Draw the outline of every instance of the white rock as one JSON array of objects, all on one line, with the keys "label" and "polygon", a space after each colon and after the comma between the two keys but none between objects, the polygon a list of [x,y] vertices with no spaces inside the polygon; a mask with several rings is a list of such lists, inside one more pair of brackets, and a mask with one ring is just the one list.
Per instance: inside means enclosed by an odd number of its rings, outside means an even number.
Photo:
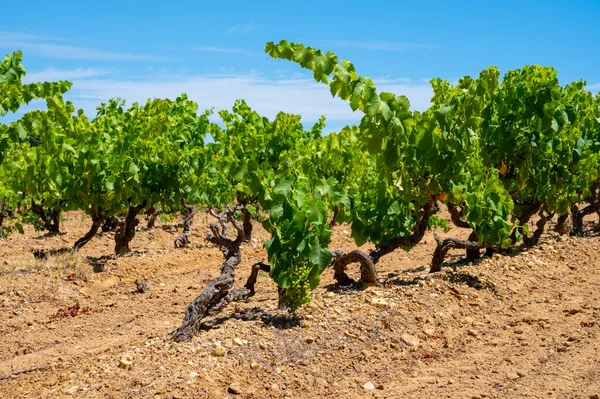
[{"label": "white rock", "polygon": [[363,388],[368,391],[370,390],[374,390],[375,388],[374,384],[372,382],[368,382],[363,385]]}]

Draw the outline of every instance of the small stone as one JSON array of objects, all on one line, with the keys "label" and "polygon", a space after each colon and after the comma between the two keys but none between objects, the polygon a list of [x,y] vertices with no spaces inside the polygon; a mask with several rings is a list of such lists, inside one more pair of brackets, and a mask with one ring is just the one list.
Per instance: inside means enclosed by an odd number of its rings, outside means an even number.
[{"label": "small stone", "polygon": [[403,333],[400,338],[403,342],[410,346],[416,347],[420,345],[420,340],[416,337],[410,334],[406,333]]},{"label": "small stone", "polygon": [[189,373],[189,377],[192,378],[196,378],[200,375],[198,374],[200,373],[194,372],[193,371]]},{"label": "small stone", "polygon": [[372,382],[368,382],[363,385],[363,388],[368,391],[370,390],[374,390],[375,388],[374,384]]},{"label": "small stone", "polygon": [[244,344],[245,343],[241,340],[243,339],[238,338],[234,338],[233,341],[234,344],[238,346],[243,346]]},{"label": "small stone", "polygon": [[136,279],[134,283],[136,286],[136,291],[139,293],[144,293],[150,289],[150,288],[149,284],[145,281],[141,281]]},{"label": "small stone", "polygon": [[123,369],[130,370],[133,368],[133,362],[131,359],[131,358],[126,357],[122,357],[119,362],[119,367]]},{"label": "small stone", "polygon": [[307,344],[311,344],[315,341],[314,338],[310,337],[307,337],[305,340],[305,341]]},{"label": "small stone", "polygon": [[434,328],[427,328],[429,329],[424,329],[423,332],[427,337],[431,338],[435,336],[436,336],[436,332]]},{"label": "small stone", "polygon": [[254,361],[252,361],[250,367],[252,368],[250,369],[256,370],[260,368],[260,364]]},{"label": "small stone", "polygon": [[266,349],[266,345],[262,342],[259,342],[258,345],[261,350],[265,350]]},{"label": "small stone", "polygon": [[383,307],[388,307],[389,305],[389,303],[383,298],[382,298],[375,297],[370,300],[371,304],[376,306]]},{"label": "small stone", "polygon": [[74,394],[78,391],[79,387],[80,386],[72,386],[72,387],[66,390],[65,393],[69,395],[73,395]]},{"label": "small stone", "polygon": [[472,336],[473,337],[478,337],[478,332],[476,330],[470,329],[472,330],[468,330],[468,335]]},{"label": "small stone", "polygon": [[382,384],[380,384],[376,386],[376,389],[379,390],[384,390],[384,385]]},{"label": "small stone", "polygon": [[241,387],[239,383],[237,382],[232,382],[228,388],[228,392],[232,394],[236,394],[237,395],[241,393]]},{"label": "small stone", "polygon": [[519,374],[516,372],[512,371],[507,373],[507,378],[511,380],[515,380],[520,378]]},{"label": "small stone", "polygon": [[593,394],[589,396],[589,399],[600,399],[600,395],[596,394]]},{"label": "small stone", "polygon": [[227,351],[224,347],[220,345],[216,345],[213,349],[211,353],[213,356],[217,357],[221,357],[225,355]]},{"label": "small stone", "polygon": [[280,388],[278,384],[274,383],[270,385],[271,389],[271,390],[275,391],[279,391]]}]

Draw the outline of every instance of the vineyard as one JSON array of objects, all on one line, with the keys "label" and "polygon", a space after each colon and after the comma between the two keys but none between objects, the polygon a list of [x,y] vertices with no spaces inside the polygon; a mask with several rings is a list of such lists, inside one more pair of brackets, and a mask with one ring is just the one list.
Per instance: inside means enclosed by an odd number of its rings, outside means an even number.
[{"label": "vineyard", "polygon": [[[96,115],[87,115],[65,99],[71,82],[22,83],[25,72],[20,51],[6,56],[0,67],[0,117],[15,112],[33,100],[44,100],[43,109],[21,111],[15,121],[0,124],[0,221],[4,264],[0,268],[3,320],[0,371],[0,398],[49,396],[118,397],[204,397],[393,397],[443,395],[450,397],[594,397],[600,393],[597,337],[599,330],[597,239],[600,221],[600,95],[591,93],[582,80],[561,86],[556,69],[534,65],[503,74],[494,66],[454,83],[432,78],[431,108],[416,112],[402,93],[378,92],[373,80],[358,73],[352,63],[312,47],[283,41],[266,43],[265,51],[270,57],[298,64],[362,117],[360,124],[324,135],[326,114],[312,127],[303,126],[300,115],[279,113],[273,120],[260,115],[241,99],[228,110],[202,110],[183,93],[176,99],[150,99],[143,104],[114,99],[98,105]],[[570,366],[575,376],[555,375]]]}]

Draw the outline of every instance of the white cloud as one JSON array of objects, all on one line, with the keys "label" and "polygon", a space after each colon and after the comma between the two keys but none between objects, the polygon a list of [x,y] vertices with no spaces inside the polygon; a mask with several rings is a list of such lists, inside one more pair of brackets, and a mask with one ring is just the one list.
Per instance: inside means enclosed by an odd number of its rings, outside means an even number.
[{"label": "white cloud", "polygon": [[11,32],[0,32],[0,48],[13,50],[20,49],[27,53],[50,58],[85,60],[120,61],[132,61],[163,60],[165,58],[142,54],[108,51],[94,48],[52,43],[47,42],[49,39],[34,35]]},{"label": "white cloud", "polygon": [[246,34],[251,32],[257,29],[258,27],[257,25],[252,22],[249,23],[244,25],[240,25],[240,24],[230,27],[227,31],[229,33],[233,33]]},{"label": "white cloud", "polygon": [[258,54],[257,52],[250,50],[239,48],[216,47],[212,46],[202,46],[198,47],[195,47],[194,50],[204,52],[224,53],[241,54],[251,56],[257,56]]},{"label": "white cloud", "polygon": [[[290,113],[301,114],[306,121],[316,121],[322,114],[326,115],[329,124],[339,126],[343,124],[359,123],[362,115],[358,112],[353,113],[347,102],[332,97],[327,87],[313,82],[307,79],[292,79],[277,81],[267,80],[257,75],[211,75],[170,77],[156,75],[133,80],[97,79],[74,80],[73,90],[66,96],[75,103],[76,107],[84,109],[89,116],[95,115],[95,109],[98,103],[116,97],[126,99],[128,104],[135,102],[145,102],[147,98],[174,98],[185,92],[189,98],[197,102],[202,109],[214,108],[218,110],[231,108],[236,99],[245,99],[251,107],[261,114],[271,118],[281,111]],[[432,92],[430,85],[393,83],[378,86],[380,90],[406,95],[411,101],[412,109],[423,110],[428,108]]]},{"label": "white cloud", "polygon": [[596,84],[591,85],[587,87],[589,91],[595,92],[600,91],[600,83],[596,83]]},{"label": "white cloud", "polygon": [[110,69],[88,68],[79,68],[71,70],[59,70],[51,67],[38,72],[28,72],[24,79],[23,79],[25,83],[38,82],[66,80],[71,81],[77,79],[81,79],[111,74],[116,71]]},{"label": "white cloud", "polygon": [[344,48],[350,48],[364,50],[379,51],[404,52],[418,50],[432,50],[437,48],[437,46],[419,43],[408,43],[392,42],[380,40],[372,41],[337,40],[325,40],[320,42],[324,44]]}]

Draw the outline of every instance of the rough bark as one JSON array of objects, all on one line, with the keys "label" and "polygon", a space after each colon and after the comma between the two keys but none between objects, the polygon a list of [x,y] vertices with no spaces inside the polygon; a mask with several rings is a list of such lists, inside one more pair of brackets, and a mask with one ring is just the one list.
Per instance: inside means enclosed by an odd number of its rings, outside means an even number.
[{"label": "rough bark", "polygon": [[193,205],[186,204],[182,198],[182,204],[185,209],[184,214],[185,216],[183,224],[183,228],[182,232],[174,241],[174,248],[182,248],[190,244],[190,240],[189,238],[192,224],[194,219],[195,213],[195,209]]},{"label": "rough bark", "polygon": [[533,204],[517,204],[518,205],[522,205],[523,209],[522,213],[516,218],[519,222],[519,227],[515,228],[512,233],[510,237],[514,245],[517,241],[516,235],[518,230],[524,237],[524,231],[523,226],[529,222],[532,216],[533,216],[541,209],[541,204],[537,203]]},{"label": "rough bark", "polygon": [[90,212],[90,216],[92,220],[92,225],[87,233],[82,237],[75,242],[72,249],[75,252],[81,248],[94,238],[98,231],[105,221],[105,218],[102,213],[102,209],[92,205]]},{"label": "rough bark", "polygon": [[458,208],[456,205],[448,203],[447,206],[448,211],[450,214],[452,222],[458,227],[465,228],[469,228],[471,227],[466,221],[462,219],[464,215],[463,214],[463,210]]},{"label": "rough bark", "polygon": [[32,203],[31,208],[31,212],[38,216],[42,220],[44,227],[50,235],[55,235],[60,234],[60,223],[59,219],[60,215],[60,210],[49,210],[47,213],[42,206],[34,203]]},{"label": "rough bark", "polygon": [[346,269],[349,264],[356,263],[360,263],[361,280],[364,284],[381,286],[382,285],[378,282],[376,269],[372,259],[369,255],[360,250],[355,250],[345,254],[344,254],[339,250],[334,252],[334,259],[331,266],[334,268],[334,277],[339,285],[346,286],[354,285],[355,281],[346,274]]},{"label": "rough bark", "polygon": [[97,233],[97,232],[101,225],[101,220],[94,220],[93,218],[92,222],[92,226],[91,226],[89,231],[82,237],[75,242],[73,246],[73,251],[77,251],[85,245],[94,238]]},{"label": "rough bark", "polygon": [[[476,248],[466,248],[466,258],[468,262],[472,262],[480,257],[480,250],[479,246]],[[473,231],[469,236],[467,240],[467,241],[474,242],[478,242],[479,240],[477,235],[475,231]]]},{"label": "rough bark", "polygon": [[244,207],[242,210],[243,218],[243,225],[245,238],[244,241],[249,242],[252,240],[253,227],[252,220],[252,216],[250,212]]},{"label": "rough bark", "polygon": [[155,223],[161,212],[158,210],[153,210],[155,211],[151,212],[148,218],[147,227],[148,230],[152,229],[155,227]]},{"label": "rough bark", "polygon": [[464,249],[474,251],[476,250],[479,251],[479,243],[476,241],[463,240],[452,238],[448,238],[441,240],[434,232],[434,237],[437,243],[431,263],[430,273],[438,272],[441,271],[441,267],[446,255],[449,250],[454,248],[459,249]]},{"label": "rough bark", "polygon": [[399,237],[393,238],[379,245],[368,254],[360,250],[355,250],[345,254],[340,250],[335,250],[331,265],[334,269],[334,276],[340,285],[351,285],[355,283],[345,272],[347,265],[354,263],[359,263],[361,270],[361,279],[364,283],[379,285],[375,266],[381,257],[392,252],[398,248],[403,247],[412,247],[418,244],[422,239],[427,230],[430,217],[437,211],[436,201],[433,198],[420,209],[420,214],[414,229],[412,235],[405,237]]},{"label": "rough bark", "polygon": [[2,226],[5,218],[5,215],[3,211],[0,211],[0,234],[2,230]]},{"label": "rough bark", "polygon": [[335,205],[334,210],[331,221],[330,220],[329,226],[332,228],[337,225],[337,221],[336,220],[339,214],[339,206]]},{"label": "rough bark", "polygon": [[572,220],[573,225],[571,233],[572,236],[579,236],[583,235],[583,221],[584,217],[593,213],[600,211],[600,200],[591,203],[580,210],[576,205],[573,205],[571,212]]},{"label": "rough bark", "polygon": [[525,245],[529,246],[533,246],[537,244],[539,240],[545,229],[547,223],[554,215],[553,213],[547,214],[544,207],[542,207],[539,212],[540,217],[536,223],[536,229],[532,236],[524,239]]},{"label": "rough bark", "polygon": [[135,235],[135,230],[140,221],[136,217],[146,205],[145,202],[135,207],[130,207],[127,216],[124,218],[118,218],[117,227],[114,238],[115,242],[115,254],[120,255],[130,252],[129,244]]},{"label": "rough bark", "polygon": [[109,232],[115,232],[118,226],[118,218],[115,216],[110,216],[105,218],[102,224],[101,228],[102,232],[106,233]]},{"label": "rough bark", "polygon": [[398,248],[403,247],[413,247],[421,241],[428,228],[429,219],[437,210],[436,201],[432,199],[421,208],[419,217],[412,235],[405,237],[397,237],[377,246],[374,250],[369,253],[369,255],[373,261],[373,265],[377,263],[381,257],[392,252]]},{"label": "rough bark", "polygon": [[570,229],[567,224],[568,219],[570,214],[566,213],[565,214],[559,215],[554,231],[561,235],[567,234],[570,230]]},{"label": "rough bark", "polygon": [[583,235],[583,219],[584,217],[593,213],[600,213],[600,180],[598,180],[592,184],[590,195],[585,201],[589,204],[580,210],[577,205],[573,205],[571,209],[572,222],[573,226],[572,227],[571,236],[579,236]]},{"label": "rough bark", "polygon": [[[258,272],[262,267],[254,264],[250,280],[244,288],[237,290],[232,290],[235,280],[235,271],[241,260],[241,254],[240,247],[245,237],[243,225],[237,222],[234,218],[235,210],[241,210],[241,208],[232,209],[228,207],[225,215],[220,215],[211,210],[210,213],[218,219],[221,225],[221,230],[216,223],[211,223],[209,232],[207,234],[207,240],[214,244],[219,246],[225,258],[220,275],[209,282],[198,297],[191,303],[187,307],[182,325],[172,333],[172,339],[177,342],[187,341],[191,340],[194,334],[198,332],[205,317],[213,315],[220,311],[232,301],[239,300],[251,296],[254,292],[254,286]],[[233,225],[237,233],[236,239],[232,240],[226,237],[226,224],[224,220]]]}]

